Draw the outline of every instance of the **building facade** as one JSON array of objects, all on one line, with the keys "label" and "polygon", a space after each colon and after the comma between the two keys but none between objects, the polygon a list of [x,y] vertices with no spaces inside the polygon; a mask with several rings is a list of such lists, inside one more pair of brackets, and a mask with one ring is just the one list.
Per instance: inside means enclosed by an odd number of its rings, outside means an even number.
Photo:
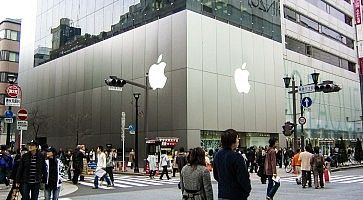
[{"label": "building facade", "polygon": [[[183,146],[188,148],[201,145],[207,149],[213,149],[219,146],[220,132],[232,127],[239,132],[241,147],[266,145],[269,137],[279,137],[281,144],[288,145],[288,138],[283,137],[281,127],[291,112],[290,98],[285,90],[282,78],[287,74],[299,74],[304,82],[308,82],[307,74],[314,71],[320,72],[321,81],[330,78],[342,85],[345,93],[321,95],[321,100],[316,104],[335,108],[334,113],[311,108],[306,131],[307,136],[316,129],[339,130],[344,128],[319,125],[329,120],[320,116],[324,113],[335,118],[341,107],[355,117],[361,110],[360,99],[347,95],[357,87],[359,95],[359,81],[356,66],[357,62],[354,43],[355,38],[340,20],[336,20],[335,24],[346,38],[340,42],[324,36],[321,32],[315,31],[300,25],[300,21],[293,21],[286,19],[285,14],[291,10],[299,11],[295,1],[266,0],[262,1],[186,0],[163,1],[157,0],[125,1],[65,0],[51,1],[39,0],[36,18],[35,44],[33,49],[28,50],[20,69],[19,83],[23,88],[25,106],[41,113],[47,121],[40,128],[39,137],[44,138],[47,143],[61,147],[73,147],[77,142],[93,147],[112,143],[116,147],[120,147],[120,120],[122,111],[126,112],[126,124],[133,124],[135,120],[135,103],[133,99],[133,92],[141,92],[139,121],[144,122],[144,91],[130,85],[125,85],[122,92],[109,91],[104,81],[110,74],[139,83],[145,83],[145,75],[161,54],[166,65],[165,74],[168,78],[165,88],[149,91],[148,112],[148,133],[144,133],[144,123],[140,124],[139,146],[144,147],[146,138],[171,136],[180,138],[178,146]],[[235,71],[245,65],[249,73],[250,92],[240,94],[236,88]],[[289,49],[302,43],[306,46],[312,37],[302,34],[302,30],[323,38],[314,42],[312,50],[314,56],[308,56]],[[329,52],[338,56],[338,67],[327,58]],[[126,134],[126,148],[133,147],[133,135]],[[66,21],[66,32],[58,31],[56,38],[52,32],[61,26],[62,22]],[[339,96],[344,97],[346,104],[339,104]],[[341,3],[351,13],[353,8]],[[332,47],[326,49],[323,42]],[[305,10],[308,3],[304,1],[303,5]],[[307,40],[299,41],[303,35]],[[346,126],[343,131],[350,130]],[[75,33],[80,29],[81,34]]]},{"label": "building facade", "polygon": [[[3,117],[4,119],[4,112],[9,109],[5,105],[5,100],[6,94],[5,92],[6,88],[9,84],[8,79],[11,77],[16,79],[18,75],[19,61],[20,39],[21,24],[21,20],[11,19],[5,19],[2,21],[0,21],[0,92],[0,111],[1,121],[0,140],[0,144],[5,144],[6,138],[7,126],[4,122]],[[11,126],[11,132],[12,140],[10,141],[15,141],[15,131],[15,126]]]}]

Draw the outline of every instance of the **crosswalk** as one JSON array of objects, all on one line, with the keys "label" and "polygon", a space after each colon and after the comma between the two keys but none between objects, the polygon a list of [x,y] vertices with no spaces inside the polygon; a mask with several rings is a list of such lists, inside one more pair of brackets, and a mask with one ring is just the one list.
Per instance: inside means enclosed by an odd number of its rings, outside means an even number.
[{"label": "crosswalk", "polygon": [[[362,183],[363,185],[363,176],[359,175],[332,175],[330,178],[329,184],[330,183],[338,183],[343,184],[358,183]],[[296,183],[296,177],[290,177],[286,178],[281,178],[281,182],[285,182]],[[313,177],[312,178],[313,180]]]},{"label": "crosswalk", "polygon": [[[106,181],[102,181],[104,182],[98,186],[100,187],[98,188],[106,190],[111,190],[119,188],[123,188],[144,187],[151,187],[155,186],[172,185],[177,185],[179,182],[179,178],[175,178],[168,180],[167,181],[165,176],[163,180],[159,180],[157,176],[155,179],[150,179],[149,177],[145,176],[127,176],[115,174],[114,177],[114,187],[107,187],[107,185]],[[94,185],[94,177],[85,177],[85,180],[80,182],[79,183],[84,186],[89,187],[93,187]],[[98,182],[101,183],[101,181]]]}]

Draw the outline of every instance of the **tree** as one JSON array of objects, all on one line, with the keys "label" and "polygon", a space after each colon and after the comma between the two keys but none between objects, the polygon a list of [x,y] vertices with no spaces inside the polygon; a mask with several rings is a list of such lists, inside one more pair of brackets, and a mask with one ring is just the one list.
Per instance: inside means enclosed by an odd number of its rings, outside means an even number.
[{"label": "tree", "polygon": [[46,127],[48,124],[47,120],[48,116],[42,113],[39,108],[38,106],[31,108],[29,115],[29,120],[28,120],[30,127],[31,128],[33,132],[35,137],[34,136],[35,141],[38,137],[40,130],[46,128]]},{"label": "tree", "polygon": [[69,131],[73,133],[76,133],[76,145],[80,144],[79,143],[79,140],[80,134],[83,134],[91,132],[91,129],[84,128],[84,123],[85,125],[86,121],[90,120],[90,116],[89,114],[75,113],[76,114],[71,114],[65,121],[64,127]]}]

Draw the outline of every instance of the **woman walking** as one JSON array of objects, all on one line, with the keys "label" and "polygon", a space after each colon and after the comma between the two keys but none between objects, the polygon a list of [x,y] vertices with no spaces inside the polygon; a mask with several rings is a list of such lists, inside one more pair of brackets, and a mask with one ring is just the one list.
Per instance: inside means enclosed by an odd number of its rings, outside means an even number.
[{"label": "woman walking", "polygon": [[318,189],[320,184],[321,189],[322,188],[324,188],[323,174],[324,172],[324,160],[323,156],[319,154],[319,147],[314,147],[314,154],[312,157],[310,162],[312,167],[314,178],[314,183],[315,189]]},{"label": "woman walking", "polygon": [[113,172],[114,166],[114,162],[116,158],[116,156],[115,152],[111,151],[111,149],[108,149],[106,152],[106,172],[109,176],[111,181],[111,185],[114,186],[114,179]]},{"label": "woman walking", "polygon": [[190,152],[190,160],[189,164],[183,167],[180,178],[181,180],[181,187],[183,196],[183,200],[191,200],[189,199],[198,200],[213,200],[213,192],[209,170],[206,167],[205,157],[205,153],[203,149],[199,147],[197,147]]},{"label": "woman walking", "polygon": [[46,162],[47,174],[45,187],[44,194],[45,200],[58,200],[62,181],[63,164],[60,160],[56,158],[56,149],[50,146],[47,150],[47,159],[44,161]]}]

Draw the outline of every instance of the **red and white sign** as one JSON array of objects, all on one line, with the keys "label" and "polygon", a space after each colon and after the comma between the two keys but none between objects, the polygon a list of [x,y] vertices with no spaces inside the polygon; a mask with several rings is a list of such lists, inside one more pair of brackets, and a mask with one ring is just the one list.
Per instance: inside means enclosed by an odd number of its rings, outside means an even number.
[{"label": "red and white sign", "polygon": [[20,121],[21,120],[27,120],[28,114],[27,110],[23,109],[20,109],[17,113],[17,115]]},{"label": "red and white sign", "polygon": [[7,86],[6,90],[6,94],[8,97],[15,98],[18,96],[20,89],[17,85],[10,85],[8,86]]},{"label": "red and white sign", "polygon": [[361,24],[361,19],[362,21],[361,17],[360,2],[360,0],[354,0],[354,10],[356,23],[357,25]]}]

